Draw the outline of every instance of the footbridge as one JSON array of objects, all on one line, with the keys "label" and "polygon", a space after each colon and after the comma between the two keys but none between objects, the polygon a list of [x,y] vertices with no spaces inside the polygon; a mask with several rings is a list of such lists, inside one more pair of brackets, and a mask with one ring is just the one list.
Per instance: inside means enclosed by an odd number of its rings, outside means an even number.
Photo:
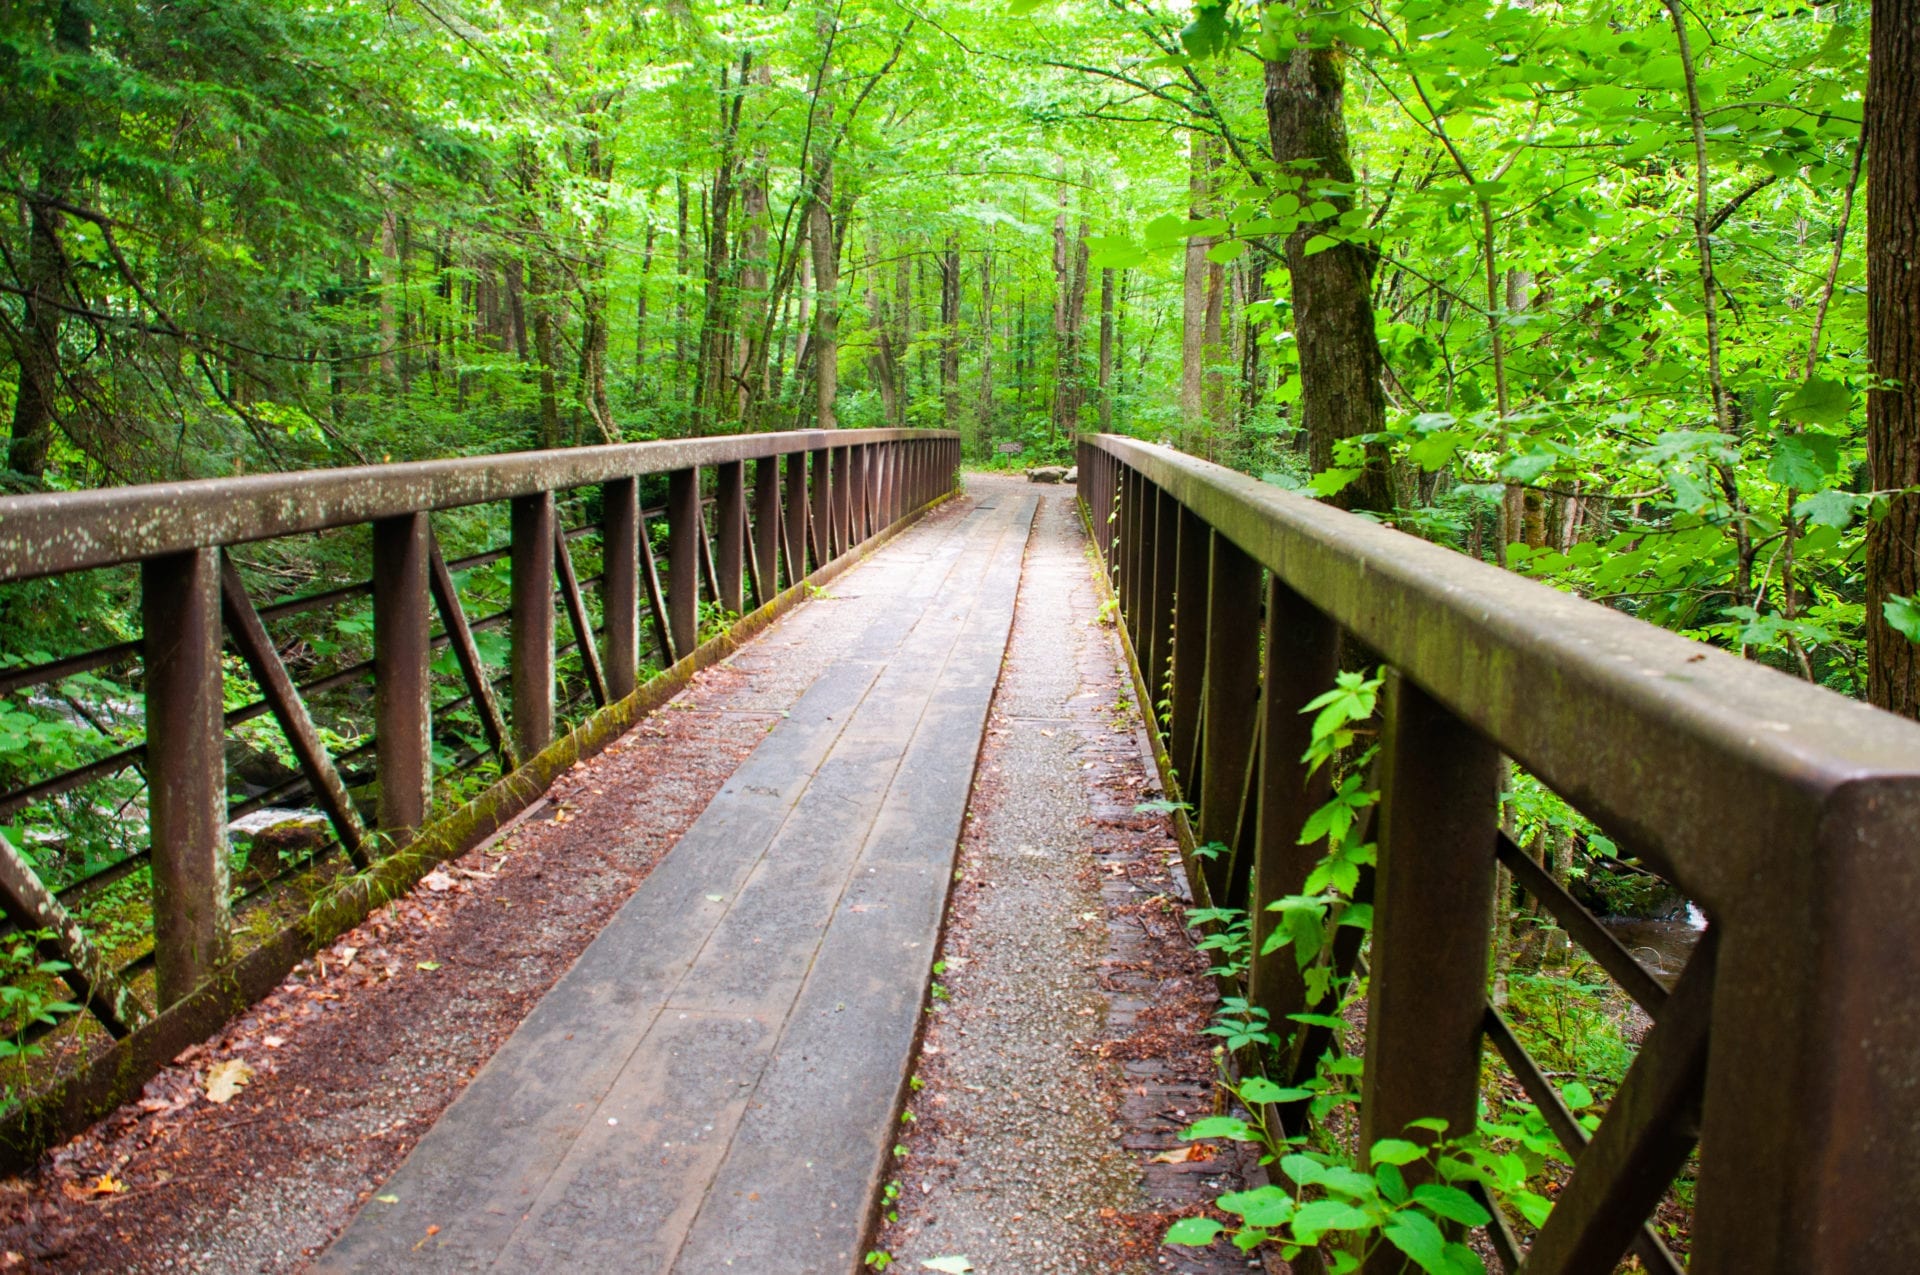
[{"label": "footbridge", "polygon": [[[168,1069],[211,1080],[209,1043],[368,949],[355,928],[409,915],[407,901],[492,882],[537,820],[553,850],[533,878],[603,852],[620,813],[697,772],[713,780],[598,927],[358,1196],[348,1194],[300,1264],[316,1270],[839,1271],[892,1261],[875,1236],[898,1219],[903,1126],[928,1057],[965,1058],[967,1030],[931,1036],[948,963],[1031,965],[1017,927],[956,957],[949,917],[986,908],[1027,858],[1100,897],[1096,836],[1138,815],[1168,842],[1152,873],[1211,926],[1248,918],[1247,959],[1217,972],[1223,1004],[1278,1043],[1221,1059],[1280,1098],[1239,1115],[1322,1146],[1474,1135],[1494,1083],[1523,1096],[1554,1143],[1547,1212],[1524,1215],[1472,1181],[1489,1222],[1454,1230],[1494,1270],[1786,1272],[1920,1270],[1920,727],[1413,537],[1165,448],[1109,435],[1082,438],[1073,489],[961,474],[959,436],[942,431],[848,429],[699,439],[0,498],[0,606],[20,626],[56,598],[101,617],[0,669],[13,735],[0,802],[0,896],[20,948],[8,1031],[32,1067],[0,1124],[9,1169],[42,1174],[99,1126],[169,1112]],[[1637,1050],[1614,1089],[1587,1111],[1489,992],[1502,892],[1527,896],[1642,1017]],[[1682,971],[1652,968],[1511,835],[1501,797],[1517,775],[1544,786],[1706,920]],[[1377,744],[1347,919],[1314,962],[1266,942],[1327,853],[1301,830],[1328,800],[1334,767],[1307,764],[1315,704],[1343,671],[1377,668],[1385,686],[1358,745]],[[1015,804],[1099,766],[1109,737],[1144,761],[1143,812],[1085,810],[976,880],[955,868],[990,791]],[[592,767],[700,712],[702,679],[745,666],[725,745],[655,748],[648,777],[603,785]],[[256,1055],[221,1129],[273,1116],[267,1054]],[[1120,673],[1039,692],[1006,680],[1055,656]],[[934,1270],[1057,1269],[1011,1251],[995,1260],[925,1253]],[[1083,1007],[1049,1027],[1030,1003],[993,1009],[1081,1045]],[[1267,1248],[1251,1260],[1312,1271],[1344,1249]],[[134,1161],[117,1161],[80,1194],[111,1210]],[[1358,1244],[1368,1272],[1414,1269],[1404,1247]],[[1358,1106],[1312,1098],[1331,1053]],[[1167,1250],[1078,1268],[1144,1270],[1201,1257]],[[1142,979],[1113,1011],[1152,1016],[1155,982]],[[1094,606],[1053,616],[1048,592],[1084,586]],[[1185,1269],[1247,1269],[1225,1240]],[[1356,974],[1368,989],[1358,1015],[1326,998]],[[1060,537],[1043,584],[1034,581],[1039,526]],[[1207,1110],[1183,1097],[1158,1149]],[[1149,1148],[1158,1171],[1214,1170]],[[1237,1185],[1286,1179],[1247,1158]],[[995,736],[1020,730],[1035,748],[996,752]],[[383,973],[434,975],[452,956]],[[220,1268],[183,1243],[181,1267]],[[1037,1220],[994,1218],[1016,1240]],[[527,923],[497,904],[494,930]]]}]

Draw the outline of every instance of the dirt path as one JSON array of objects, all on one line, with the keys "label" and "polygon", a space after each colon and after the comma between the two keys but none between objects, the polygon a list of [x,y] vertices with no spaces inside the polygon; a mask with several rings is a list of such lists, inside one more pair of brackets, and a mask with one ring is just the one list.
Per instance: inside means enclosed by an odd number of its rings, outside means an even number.
[{"label": "dirt path", "polygon": [[1214,993],[1182,923],[1187,897],[1164,819],[1132,811],[1157,785],[1143,758],[1139,719],[1111,627],[1100,620],[1100,596],[1068,489],[1051,488],[1035,521],[1009,651],[976,781],[945,938],[943,992],[936,992],[899,1162],[898,1193],[875,1244],[907,1272],[934,1258],[964,1256],[981,1275],[1044,1272],[1246,1271],[1248,1260],[1225,1245],[1203,1253],[1163,1248],[1158,1240],[1171,1220],[1240,1185],[1238,1162],[1177,1159],[1179,1131],[1213,1102],[1211,1038],[1203,1036]]}]

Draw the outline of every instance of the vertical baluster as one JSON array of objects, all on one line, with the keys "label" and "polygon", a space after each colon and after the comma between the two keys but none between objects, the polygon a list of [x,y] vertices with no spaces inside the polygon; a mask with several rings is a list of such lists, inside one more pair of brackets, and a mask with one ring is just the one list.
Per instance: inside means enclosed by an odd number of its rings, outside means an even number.
[{"label": "vertical baluster", "polygon": [[213,973],[229,954],[230,930],[218,550],[205,548],[164,555],[142,563],[142,598],[151,860],[158,1004],[163,1009],[179,1001]]},{"label": "vertical baluster", "polygon": [[601,596],[605,630],[604,674],[610,698],[618,702],[636,689],[639,658],[639,556],[640,508],[637,479],[629,478],[605,483],[602,488],[602,573]]},{"label": "vertical baluster", "polygon": [[779,547],[781,536],[781,519],[780,466],[778,457],[760,457],[755,464],[753,504],[752,550],[757,571],[755,583],[755,605],[764,606],[779,593]]},{"label": "vertical baluster", "polygon": [[[1396,672],[1387,682],[1367,1036],[1360,1145],[1367,1148],[1380,1138],[1405,1136],[1406,1125],[1418,1118],[1447,1120],[1449,1137],[1474,1131],[1478,1093],[1480,1045],[1493,915],[1499,755],[1494,747],[1421,689]],[[1397,1260],[1369,1263],[1369,1270],[1399,1271]]]},{"label": "vertical baluster", "polygon": [[556,524],[554,500],[551,491],[514,498],[511,509],[511,680],[515,750],[524,765],[551,742],[553,728],[555,612],[553,594],[553,547]]},{"label": "vertical baluster", "polygon": [[1207,862],[1206,872],[1216,905],[1232,906],[1231,899],[1243,889],[1247,866],[1235,857],[1244,787],[1257,723],[1257,676],[1262,574],[1258,563],[1217,530],[1212,534],[1207,601],[1203,719],[1201,725],[1203,760],[1200,768],[1197,835],[1201,843],[1218,842],[1230,848]]},{"label": "vertical baluster", "polygon": [[810,538],[815,569],[825,565],[833,557],[832,540],[833,502],[835,481],[832,469],[832,451],[822,448],[809,453],[809,468],[811,505]]},{"label": "vertical baluster", "polygon": [[377,826],[391,847],[408,843],[425,823],[431,797],[430,624],[428,519],[426,513],[412,513],[373,523],[374,711],[376,726]]},{"label": "vertical baluster", "polygon": [[862,444],[851,449],[851,462],[853,501],[850,537],[850,544],[862,543],[871,535],[872,494],[871,485],[870,446]]},{"label": "vertical baluster", "polygon": [[743,462],[723,462],[716,467],[716,541],[715,545],[718,599],[722,609],[739,615],[746,611],[742,577],[746,506]]},{"label": "vertical baluster", "polygon": [[784,529],[787,578],[789,587],[799,584],[808,573],[806,564],[809,538],[810,512],[807,472],[807,452],[795,451],[785,455],[784,483],[785,487]]},{"label": "vertical baluster", "polygon": [[1199,744],[1199,725],[1202,713],[1207,625],[1207,583],[1211,537],[1210,527],[1197,515],[1182,506],[1177,524],[1177,554],[1175,568],[1175,610],[1169,740],[1169,752],[1183,792],[1190,801],[1198,794],[1202,759]]},{"label": "vertical baluster", "polygon": [[698,645],[698,605],[700,593],[700,555],[703,532],[698,468],[673,470],[669,478],[669,494],[666,514],[668,522],[668,577],[667,586],[669,623],[676,651],[680,658],[686,658]]},{"label": "vertical baluster", "polygon": [[851,448],[844,446],[832,449],[832,489],[831,493],[829,551],[830,556],[837,557],[850,547],[851,510],[853,493],[851,479]]},{"label": "vertical baluster", "polygon": [[1158,707],[1162,697],[1169,694],[1168,681],[1171,659],[1172,621],[1177,559],[1179,517],[1182,506],[1170,493],[1157,490],[1153,498],[1152,516],[1154,525],[1148,551],[1152,583],[1147,608],[1146,666],[1143,670],[1148,686],[1150,705],[1149,714],[1156,727],[1156,739],[1163,734],[1165,721]]},{"label": "vertical baluster", "polygon": [[1269,1022],[1282,1031],[1288,1015],[1306,1010],[1305,991],[1292,948],[1263,956],[1259,954],[1279,919],[1266,905],[1298,892],[1325,847],[1296,844],[1307,817],[1327,800],[1332,768],[1324,766],[1309,780],[1302,758],[1311,740],[1311,717],[1301,711],[1308,702],[1331,687],[1338,670],[1339,630],[1333,622],[1276,577],[1270,577],[1267,592],[1260,762],[1257,784],[1256,842],[1252,894],[1253,939],[1249,999],[1268,1012]]}]

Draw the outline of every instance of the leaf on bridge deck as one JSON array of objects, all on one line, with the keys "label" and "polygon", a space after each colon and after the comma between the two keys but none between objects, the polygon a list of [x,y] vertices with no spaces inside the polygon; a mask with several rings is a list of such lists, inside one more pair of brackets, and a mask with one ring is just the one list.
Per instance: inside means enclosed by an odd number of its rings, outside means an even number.
[{"label": "leaf on bridge deck", "polygon": [[218,1104],[223,1104],[231,1100],[253,1077],[253,1070],[244,1060],[233,1058],[216,1063],[209,1069],[205,1086],[205,1094],[209,1101]]}]

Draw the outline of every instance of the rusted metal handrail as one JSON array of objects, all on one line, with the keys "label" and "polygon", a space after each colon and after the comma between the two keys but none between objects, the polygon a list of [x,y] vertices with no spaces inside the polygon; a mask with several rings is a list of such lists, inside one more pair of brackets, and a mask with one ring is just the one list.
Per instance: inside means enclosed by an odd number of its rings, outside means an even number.
[{"label": "rusted metal handrail", "polygon": [[[1711,933],[1669,996],[1639,984],[1629,990],[1658,1006],[1656,1025],[1587,1147],[1526,1260],[1527,1272],[1609,1271],[1630,1246],[1651,1269],[1679,1269],[1644,1223],[1697,1139],[1702,1151],[1690,1263],[1696,1273],[1920,1270],[1920,1220],[1909,1204],[1920,1185],[1920,950],[1910,927],[1920,908],[1920,727],[1589,602],[1170,449],[1112,436],[1088,436],[1079,443],[1079,491],[1113,577],[1144,693],[1168,709],[1152,715],[1167,765],[1193,810],[1194,836],[1230,847],[1201,874],[1214,901],[1253,912],[1256,953],[1274,921],[1264,904],[1298,891],[1317,854],[1294,844],[1304,817],[1324,800],[1326,774],[1305,775],[1306,702],[1332,684],[1344,640],[1391,667],[1380,756],[1379,864],[1364,888],[1374,904],[1361,1145],[1437,1116],[1457,1135],[1474,1129],[1483,1040],[1518,1048],[1486,998],[1499,836],[1497,787],[1507,755],[1698,902]],[[1248,995],[1278,1023],[1309,1007],[1290,953],[1253,958]],[[1575,903],[1547,879],[1528,884],[1590,940]]]},{"label": "rusted metal handrail", "polygon": [[[666,664],[686,670],[702,649],[701,597],[734,615],[785,604],[805,579],[952,490],[960,458],[957,434],[925,430],[845,430],[744,435],[0,498],[0,584],[138,562],[144,632],[140,640],[0,674],[11,691],[125,660],[140,661],[146,706],[146,741],[7,795],[10,806],[140,763],[148,785],[157,1005],[149,1011],[115,982],[88,1002],[116,1036],[159,1015],[124,1045],[150,1063],[178,1051],[174,1040],[234,1008],[230,989],[208,990],[231,954],[224,732],[237,722],[271,712],[344,848],[364,865],[418,837],[433,822],[429,659],[438,647],[453,647],[471,705],[505,771],[534,763],[500,782],[522,806],[550,775],[540,760],[555,742],[556,656],[577,649],[591,698],[612,721],[635,698],[644,607]],[[225,553],[229,546],[362,524],[372,526],[372,580],[258,606]],[[365,594],[373,601],[372,661],[298,684],[282,663],[266,621]],[[329,755],[304,703],[312,691],[372,672],[372,737],[340,758]],[[511,504],[511,544],[449,563],[442,559],[428,512],[494,502]],[[507,558],[512,605],[498,615],[469,623],[450,571]],[[7,919],[65,942],[80,931],[46,889],[17,890],[0,874]],[[122,1066],[93,1095],[64,1095],[66,1116],[7,1126],[8,1153],[59,1135],[75,1114],[145,1078]],[[222,648],[231,642],[262,690],[260,700],[229,711],[222,706]],[[561,530],[555,494],[587,486],[600,489],[599,526]],[[503,680],[485,668],[472,641],[475,627],[504,621],[511,629],[509,671]],[[307,939],[282,936],[234,982],[262,990]],[[375,798],[371,820],[351,801],[339,763],[372,752]],[[603,569],[585,578],[574,570],[570,542],[597,532]],[[665,474],[670,495],[664,510],[641,510],[639,479]],[[646,525],[649,513],[667,519],[668,568],[660,572]],[[105,981],[117,979],[90,950],[67,957]],[[572,642],[556,644],[557,606],[564,606]],[[600,624],[587,604],[586,589],[598,588]],[[505,681],[508,706],[495,701],[494,683]]]}]

